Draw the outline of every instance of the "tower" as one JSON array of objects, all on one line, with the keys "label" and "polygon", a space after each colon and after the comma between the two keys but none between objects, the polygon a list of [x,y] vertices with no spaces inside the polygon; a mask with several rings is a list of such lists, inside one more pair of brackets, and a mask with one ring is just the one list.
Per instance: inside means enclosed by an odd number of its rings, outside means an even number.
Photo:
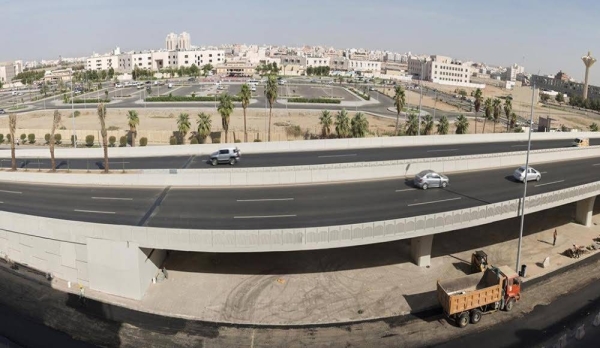
[{"label": "tower", "polygon": [[175,51],[177,48],[177,42],[178,38],[176,34],[172,33],[171,33],[167,35],[166,40],[166,49],[169,51]]},{"label": "tower", "polygon": [[583,62],[586,67],[585,74],[584,86],[583,93],[583,100],[587,100],[588,90],[588,86],[589,70],[591,67],[596,61],[596,59],[591,56],[591,52],[589,50],[587,55],[581,58]]}]

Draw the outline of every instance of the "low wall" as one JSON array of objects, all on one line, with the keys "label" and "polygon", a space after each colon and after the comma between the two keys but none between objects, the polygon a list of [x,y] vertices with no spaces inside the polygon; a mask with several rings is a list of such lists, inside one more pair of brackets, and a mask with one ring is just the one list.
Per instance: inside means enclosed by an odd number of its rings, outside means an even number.
[{"label": "low wall", "polygon": [[[40,183],[71,185],[134,187],[136,186],[157,187],[171,186],[176,187],[254,186],[305,184],[399,178],[397,177],[411,176],[423,170],[428,169],[444,173],[450,173],[508,167],[516,167],[525,164],[526,151],[505,153],[389,161],[375,162],[359,162],[334,164],[256,168],[165,169],[138,170],[124,173],[115,171],[110,174],[102,174],[97,171],[86,173],[82,171],[68,173],[62,172],[54,173],[30,171],[0,171],[0,181]],[[583,148],[548,149],[531,151],[530,160],[531,165],[567,159],[578,159],[600,156],[600,146]]]},{"label": "low wall", "polygon": [[[121,158],[138,157],[176,156],[206,155],[226,146],[238,146],[246,154],[258,153],[313,151],[324,151],[369,148],[412,146],[441,145],[517,141],[527,141],[527,133],[499,133],[497,134],[443,135],[360,138],[338,139],[299,141],[264,142],[237,144],[212,144],[192,145],[113,148],[109,148],[109,156]],[[56,148],[56,157],[61,159],[74,158],[84,158],[88,157],[99,158],[103,157],[102,148]],[[594,132],[577,132],[573,133],[557,132],[555,133],[532,133],[532,140],[544,140],[573,139],[577,137],[600,138],[600,133]],[[17,155],[21,158],[49,158],[49,149],[28,149],[20,148]],[[10,158],[10,151],[0,151],[0,158]]]}]

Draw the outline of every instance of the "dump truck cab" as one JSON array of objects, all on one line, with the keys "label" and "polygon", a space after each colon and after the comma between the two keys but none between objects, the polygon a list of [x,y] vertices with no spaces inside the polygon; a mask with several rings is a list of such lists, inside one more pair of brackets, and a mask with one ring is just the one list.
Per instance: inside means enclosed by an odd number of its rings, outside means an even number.
[{"label": "dump truck cab", "polygon": [[588,147],[589,145],[589,139],[587,138],[577,138],[572,142],[572,146],[577,147]]},{"label": "dump truck cab", "polygon": [[510,311],[514,305],[516,301],[520,300],[521,286],[521,281],[519,276],[514,270],[507,266],[502,266],[498,268],[500,273],[504,276],[503,283],[504,297],[502,306],[506,311]]}]

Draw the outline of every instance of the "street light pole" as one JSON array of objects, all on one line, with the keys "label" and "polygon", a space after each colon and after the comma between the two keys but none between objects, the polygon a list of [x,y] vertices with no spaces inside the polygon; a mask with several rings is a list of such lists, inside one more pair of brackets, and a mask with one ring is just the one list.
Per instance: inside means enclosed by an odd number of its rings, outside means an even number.
[{"label": "street light pole", "polygon": [[418,125],[418,135],[420,136],[421,117],[422,99],[422,83],[421,83],[423,79],[424,69],[425,59],[421,65],[421,74],[419,82],[420,97],[419,102],[419,106]]},{"label": "street light pole", "polygon": [[526,159],[525,169],[524,176],[524,187],[523,196],[520,209],[521,218],[518,245],[518,249],[516,265],[516,272],[519,273],[522,244],[524,221],[524,210],[527,191],[527,180],[530,149],[531,147],[531,137],[533,121],[534,104],[535,94],[535,82],[532,86],[532,92],[531,109],[529,125],[528,145]]},{"label": "street light pole", "polygon": [[73,76],[71,72],[71,92],[72,112],[72,124],[73,132],[72,130],[73,141],[74,147],[77,148],[76,134],[75,125],[74,105],[74,91]]}]

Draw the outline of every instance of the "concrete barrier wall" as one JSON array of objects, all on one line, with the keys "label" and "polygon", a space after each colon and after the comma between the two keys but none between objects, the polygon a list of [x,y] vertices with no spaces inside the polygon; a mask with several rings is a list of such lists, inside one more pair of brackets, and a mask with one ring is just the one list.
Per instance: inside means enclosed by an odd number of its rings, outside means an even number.
[{"label": "concrete barrier wall", "polygon": [[[209,187],[222,186],[226,187],[287,185],[383,179],[411,176],[425,169],[431,169],[439,172],[446,173],[480,170],[525,165],[526,151],[516,152],[463,156],[374,162],[363,162],[317,165],[256,168],[235,168],[185,169],[175,170],[161,169],[133,171],[123,174],[117,170],[107,175],[95,171],[87,174],[83,171],[67,173],[66,172],[54,173],[21,170],[16,172],[0,171],[0,181],[39,183],[73,185],[133,187],[137,186],[158,187],[172,186],[177,187]],[[577,159],[600,156],[600,146],[583,148],[569,148],[536,150],[531,152],[530,161],[532,165],[566,159]]]},{"label": "concrete barrier wall", "polygon": [[[358,138],[300,141],[265,142],[237,144],[212,144],[123,148],[118,147],[109,149],[109,157],[125,158],[134,157],[179,156],[204,155],[210,154],[220,148],[231,146],[239,146],[243,154],[257,153],[338,150],[365,148],[458,144],[516,141],[527,141],[527,133],[499,133],[495,134],[444,135],[389,137]],[[56,156],[63,159],[72,158],[100,158],[104,156],[101,148],[56,148]],[[532,140],[574,139],[576,137],[600,137],[599,133],[589,132],[567,133],[558,132],[554,133],[532,133]],[[19,158],[49,158],[49,149],[34,149],[18,148],[18,154]],[[0,158],[10,158],[10,151],[0,151]]]}]

